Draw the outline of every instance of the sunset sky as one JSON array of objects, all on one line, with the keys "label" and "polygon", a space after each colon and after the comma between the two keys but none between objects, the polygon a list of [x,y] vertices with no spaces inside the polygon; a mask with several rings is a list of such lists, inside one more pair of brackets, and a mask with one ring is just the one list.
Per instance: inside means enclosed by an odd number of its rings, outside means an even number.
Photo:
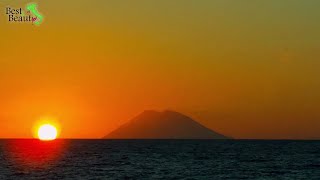
[{"label": "sunset sky", "polygon": [[237,138],[320,139],[320,12],[320,0],[282,0],[249,1],[229,0],[114,0],[106,1],[96,0],[70,1],[56,0],[38,1],[38,9],[45,17],[44,23],[37,27],[28,23],[9,23],[5,11],[6,6],[21,8],[31,1],[4,0],[0,1],[0,18],[0,138],[32,138],[32,128],[39,121],[46,119],[53,119],[61,129],[61,138],[100,138],[141,112],[147,109],[162,110],[169,109],[178,111],[194,118],[204,125],[223,134]]}]

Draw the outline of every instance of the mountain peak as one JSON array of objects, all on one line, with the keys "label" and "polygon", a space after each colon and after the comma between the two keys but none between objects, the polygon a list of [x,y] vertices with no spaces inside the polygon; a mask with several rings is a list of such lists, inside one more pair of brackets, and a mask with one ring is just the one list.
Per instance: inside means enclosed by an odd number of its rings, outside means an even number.
[{"label": "mountain peak", "polygon": [[185,115],[175,111],[170,110],[166,110],[162,112],[151,110],[145,110],[140,114],[132,119],[128,122],[104,137],[108,139],[227,139],[227,137],[223,135],[213,131],[200,124],[191,118]]}]

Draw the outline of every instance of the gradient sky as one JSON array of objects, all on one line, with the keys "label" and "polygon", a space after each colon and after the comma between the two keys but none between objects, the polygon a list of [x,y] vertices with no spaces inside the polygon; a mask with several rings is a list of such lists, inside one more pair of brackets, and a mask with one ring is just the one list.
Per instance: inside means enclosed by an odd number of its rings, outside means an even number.
[{"label": "gradient sky", "polygon": [[320,139],[320,70],[320,10],[320,0],[266,0],[262,1],[240,0],[110,0],[106,1],[96,0],[69,1],[55,0],[38,1],[39,10],[45,17],[45,22],[38,27],[27,24],[9,24],[5,12],[5,6],[23,7],[31,1],[3,0],[0,3],[1,12],[0,17],[0,138],[32,137],[31,128],[42,117],[49,117],[59,122],[62,138],[99,138],[146,109],[162,110],[167,109],[175,110],[189,115],[208,127],[226,135],[237,138]]}]

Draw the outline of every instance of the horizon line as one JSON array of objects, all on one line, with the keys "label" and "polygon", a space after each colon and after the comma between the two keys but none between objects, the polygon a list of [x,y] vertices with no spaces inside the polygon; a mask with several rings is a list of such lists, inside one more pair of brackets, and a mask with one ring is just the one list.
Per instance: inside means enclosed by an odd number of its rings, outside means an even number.
[{"label": "horizon line", "polygon": [[[150,138],[127,138],[119,139],[121,138],[116,139],[108,138],[58,138],[54,140],[51,141],[60,140],[200,140],[221,141],[320,141],[320,137],[319,139],[288,139],[283,138],[275,139],[257,139],[253,138],[237,139],[199,139],[194,138],[186,139],[168,139]],[[41,141],[40,139],[36,138],[0,138],[0,140],[37,140]],[[50,142],[49,140],[48,142]]]}]

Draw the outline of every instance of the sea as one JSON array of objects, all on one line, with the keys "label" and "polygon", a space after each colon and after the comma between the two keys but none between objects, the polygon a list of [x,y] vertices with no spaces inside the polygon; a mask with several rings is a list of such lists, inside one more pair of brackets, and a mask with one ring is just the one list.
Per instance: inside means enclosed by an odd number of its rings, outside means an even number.
[{"label": "sea", "polygon": [[188,180],[199,179],[304,179],[320,179],[320,141],[267,140],[63,140],[45,141],[21,139],[11,139],[9,140],[0,140],[0,179],[42,179],[46,180],[55,179],[157,179],[184,179]]}]

